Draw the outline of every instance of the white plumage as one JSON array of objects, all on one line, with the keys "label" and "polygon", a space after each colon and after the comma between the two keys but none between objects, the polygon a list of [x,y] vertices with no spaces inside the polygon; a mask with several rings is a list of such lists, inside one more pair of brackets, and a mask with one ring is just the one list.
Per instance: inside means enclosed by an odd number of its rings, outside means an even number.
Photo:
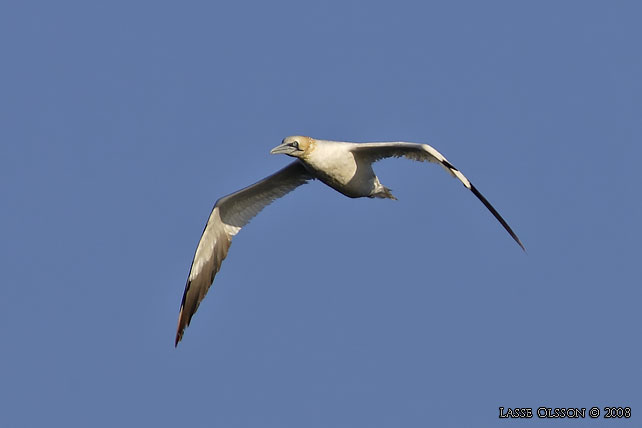
[{"label": "white plumage", "polygon": [[474,193],[502,225],[523,250],[523,244],[505,221],[480,192],[471,184],[469,180],[435,149],[429,145],[403,142],[354,143],[318,140],[301,135],[284,138],[282,144],[272,149],[271,154],[286,154],[297,159],[274,174],[250,186],[219,199],[214,206],[196,250],[181,303],[175,345],[181,340],[184,331],[205,295],[228,252],[232,237],[266,206],[310,180],[317,179],[350,198],[369,197],[396,199],[388,188],[382,185],[372,169],[372,163],[384,158],[403,156],[412,160],[438,163],[450,174],[461,181],[463,185]]}]

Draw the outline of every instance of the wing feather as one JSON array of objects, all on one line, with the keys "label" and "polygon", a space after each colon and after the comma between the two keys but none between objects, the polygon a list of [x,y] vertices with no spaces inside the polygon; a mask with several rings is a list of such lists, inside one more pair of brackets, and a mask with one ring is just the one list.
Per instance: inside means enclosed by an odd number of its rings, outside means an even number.
[{"label": "wing feather", "polygon": [[440,164],[449,174],[461,181],[463,185],[475,195],[493,215],[521,248],[525,251],[525,247],[513,230],[486,198],[480,193],[464,175],[456,168],[438,151],[430,145],[405,142],[383,142],[379,143],[357,143],[352,150],[356,156],[362,156],[369,161],[374,162],[385,158],[396,157],[405,157],[412,160],[421,161],[426,161]]},{"label": "wing feather", "polygon": [[215,203],[196,250],[182,299],[179,315],[175,344],[177,346],[183,335],[185,329],[189,324],[200,303],[208,291],[223,261],[227,255],[233,236],[264,208],[275,200],[285,195],[313,178],[301,163],[297,160],[277,172],[254,184],[236,192],[221,198]]}]

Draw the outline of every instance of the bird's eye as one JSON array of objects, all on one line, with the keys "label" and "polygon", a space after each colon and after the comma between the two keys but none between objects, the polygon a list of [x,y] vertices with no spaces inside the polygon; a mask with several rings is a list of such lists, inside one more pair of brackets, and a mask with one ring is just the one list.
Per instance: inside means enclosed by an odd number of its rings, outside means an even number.
[{"label": "bird's eye", "polygon": [[299,145],[298,141],[295,141],[290,144],[294,147],[294,148],[299,149]]}]

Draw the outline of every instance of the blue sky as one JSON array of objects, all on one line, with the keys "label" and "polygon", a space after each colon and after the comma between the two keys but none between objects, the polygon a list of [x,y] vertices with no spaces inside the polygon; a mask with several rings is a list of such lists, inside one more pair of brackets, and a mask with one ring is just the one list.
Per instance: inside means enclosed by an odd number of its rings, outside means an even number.
[{"label": "blue sky", "polygon": [[[2,286],[0,290],[0,425],[10,427],[57,426],[391,427],[524,425],[543,422],[498,420],[498,407],[578,407],[631,406],[634,418],[612,423],[633,427],[642,409],[640,249],[642,208],[637,170],[642,154],[641,6],[636,2],[553,1],[361,2],[5,2],[0,8],[0,161]],[[314,181],[269,207],[235,238],[226,262],[177,350],[173,343],[180,300],[195,247],[214,201],[275,171],[290,160],[268,152],[288,134],[347,141],[405,140],[432,144],[469,177],[514,228],[529,251],[525,255],[475,197],[438,167],[396,159],[376,164],[376,173],[400,200],[349,199]],[[557,421],[567,427],[608,422]]]}]

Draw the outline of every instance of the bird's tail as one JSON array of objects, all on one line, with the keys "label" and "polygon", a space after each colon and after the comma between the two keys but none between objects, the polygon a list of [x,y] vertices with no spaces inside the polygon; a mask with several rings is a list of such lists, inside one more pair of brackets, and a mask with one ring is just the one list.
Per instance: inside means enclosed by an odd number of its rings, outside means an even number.
[{"label": "bird's tail", "polygon": [[377,177],[375,175],[374,180],[374,189],[369,196],[372,197],[382,198],[386,198],[394,200],[398,199],[392,195],[392,190],[382,185]]},{"label": "bird's tail", "polygon": [[380,198],[386,198],[394,200],[398,199],[392,194],[392,190],[384,186],[381,186],[381,187],[374,196]]}]

